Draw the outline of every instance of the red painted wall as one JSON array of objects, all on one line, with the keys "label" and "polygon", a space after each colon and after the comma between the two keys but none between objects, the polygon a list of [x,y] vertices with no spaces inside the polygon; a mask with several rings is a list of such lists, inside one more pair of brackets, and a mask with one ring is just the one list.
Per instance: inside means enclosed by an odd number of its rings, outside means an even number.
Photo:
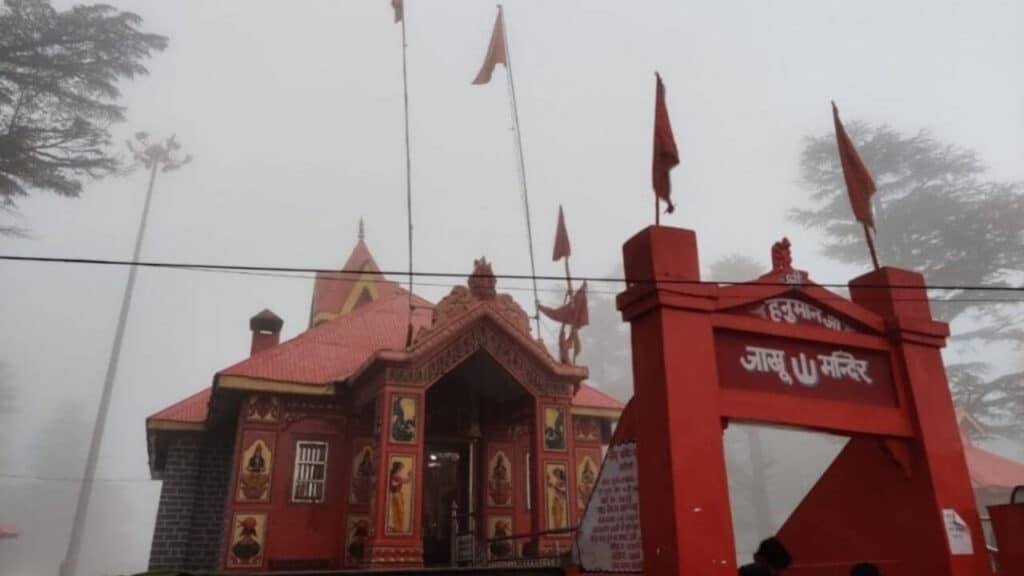
[{"label": "red painted wall", "polygon": [[[253,417],[248,400],[242,403],[228,501],[228,523],[239,514],[259,513],[265,516],[262,560],[259,565],[243,569],[284,569],[310,567],[338,567],[343,558],[344,522],[348,487],[350,444],[347,431],[348,422],[337,405],[325,404],[321,406],[314,400],[301,400],[301,407],[290,408],[291,399],[281,396],[261,396],[251,398],[274,399],[276,411],[263,417]],[[328,450],[324,501],[319,503],[292,502],[292,489],[296,442],[301,440],[328,442]],[[240,476],[244,464],[243,453],[254,439],[264,440],[270,449],[270,480],[269,497],[259,501],[245,500],[240,493]],[[230,524],[226,539],[225,568],[233,568],[228,561],[234,533]]]}]

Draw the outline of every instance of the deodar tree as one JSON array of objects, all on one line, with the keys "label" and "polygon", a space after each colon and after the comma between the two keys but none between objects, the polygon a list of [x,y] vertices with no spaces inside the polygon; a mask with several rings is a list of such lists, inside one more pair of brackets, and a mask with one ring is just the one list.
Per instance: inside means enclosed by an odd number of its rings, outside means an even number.
[{"label": "deodar tree", "polygon": [[0,208],[14,210],[16,199],[38,189],[73,198],[81,193],[84,180],[103,177],[117,171],[119,163],[110,146],[110,126],[124,119],[125,109],[119,103],[118,81],[147,73],[143,63],[155,51],[163,50],[167,44],[166,37],[141,31],[142,18],[106,5],[79,5],[63,11],[56,10],[45,0],[6,0],[0,10]]},{"label": "deodar tree", "polygon": [[[909,136],[885,126],[854,123],[847,128],[878,186],[875,197],[876,245],[881,263],[922,272],[931,287],[970,286],[1004,287],[1024,282],[1024,185],[1018,182],[1001,182],[990,179],[976,152],[938,141],[925,131]],[[791,211],[791,220],[824,233],[823,253],[842,262],[871,265],[861,226],[852,215],[832,132],[806,138],[800,160],[801,181],[811,194],[811,206]],[[1024,333],[1019,294],[1013,292],[953,289],[931,291],[935,315],[948,322],[958,319],[959,332],[954,334],[958,346],[982,346],[999,341],[1003,349],[1015,349],[1017,358]],[[1020,405],[1022,376],[1013,372],[1022,368],[1018,361],[1004,364],[1001,376],[990,378],[991,365],[978,361],[948,366],[955,401],[995,432],[1021,431]]]}]

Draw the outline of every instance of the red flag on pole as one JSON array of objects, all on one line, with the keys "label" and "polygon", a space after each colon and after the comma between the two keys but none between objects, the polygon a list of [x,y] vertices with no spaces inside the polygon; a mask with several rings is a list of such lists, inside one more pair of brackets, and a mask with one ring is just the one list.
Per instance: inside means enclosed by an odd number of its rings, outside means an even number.
[{"label": "red flag on pole", "polygon": [[507,66],[507,59],[505,35],[503,21],[503,13],[500,5],[499,9],[485,59],[478,74],[471,84],[478,85],[489,83],[496,65],[500,63]]},{"label": "red flag on pole", "polygon": [[671,213],[675,210],[671,199],[671,182],[669,173],[679,162],[679,157],[665,101],[665,89],[660,76],[656,73],[657,80],[654,137],[654,148],[652,168],[652,183],[656,196],[667,203],[667,213]]},{"label": "red flag on pole", "polygon": [[539,310],[549,318],[557,322],[571,326],[575,328],[579,328],[589,324],[589,313],[586,292],[586,282],[584,282],[567,303],[557,308],[553,308],[542,305],[538,306]]},{"label": "red flag on pole", "polygon": [[398,23],[402,21],[404,16],[404,0],[391,0],[391,5],[394,11],[394,22]]},{"label": "red flag on pole", "polygon": [[857,220],[874,230],[874,224],[871,203],[871,196],[876,192],[876,187],[872,177],[840,120],[837,108],[833,101],[832,105],[837,144],[844,177],[849,197],[854,214]]},{"label": "red flag on pole", "polygon": [[553,252],[553,261],[557,261],[561,258],[571,256],[571,247],[565,223],[563,211],[561,205],[559,210],[556,233]]}]

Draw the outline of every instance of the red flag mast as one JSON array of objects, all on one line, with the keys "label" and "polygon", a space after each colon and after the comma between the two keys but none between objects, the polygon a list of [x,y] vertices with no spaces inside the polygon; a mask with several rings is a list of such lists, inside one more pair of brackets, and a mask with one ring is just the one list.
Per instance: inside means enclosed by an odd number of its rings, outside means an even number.
[{"label": "red flag mast", "polygon": [[839,117],[838,110],[833,100],[832,105],[834,124],[840,160],[847,189],[852,208],[856,219],[862,223],[873,264],[876,270],[880,268],[871,232],[875,229],[871,204],[871,198],[876,190],[876,186],[870,173],[848,135]]},{"label": "red flag mast", "polygon": [[391,4],[394,11],[394,21],[401,24],[402,54],[402,67],[404,114],[405,153],[406,167],[406,183],[408,238],[408,310],[406,348],[412,346],[414,309],[413,300],[413,235],[412,214],[410,137],[409,130],[409,98],[408,94],[406,21],[404,17],[404,0],[391,0]]},{"label": "red flag mast", "polygon": [[565,271],[567,284],[566,302],[570,298],[573,290],[569,265],[569,258],[571,254],[571,246],[566,228],[563,209],[560,204],[553,253],[553,261],[557,261],[564,258]]},{"label": "red flag mast", "polygon": [[652,167],[652,183],[655,194],[655,217],[656,225],[660,225],[659,199],[665,201],[667,205],[666,213],[671,214],[675,209],[671,199],[671,187],[670,172],[679,162],[679,156],[672,129],[665,100],[665,88],[660,76],[656,71],[656,97]]},{"label": "red flag mast", "polygon": [[472,84],[476,85],[489,84],[496,64],[505,64],[506,69],[516,148],[518,157],[518,167],[525,215],[532,281],[535,303],[535,319],[538,340],[541,336],[540,327],[540,305],[537,285],[530,213],[527,186],[527,181],[521,132],[507,35],[504,25],[502,4],[497,4],[498,12],[484,62]]}]

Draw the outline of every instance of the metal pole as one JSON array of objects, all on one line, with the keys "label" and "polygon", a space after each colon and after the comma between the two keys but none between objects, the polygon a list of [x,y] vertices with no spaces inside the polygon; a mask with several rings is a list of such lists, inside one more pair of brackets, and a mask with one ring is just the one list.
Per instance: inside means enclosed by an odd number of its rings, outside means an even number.
[{"label": "metal pole", "polygon": [[[116,379],[123,339],[133,294],[138,268],[133,264],[130,268],[108,364],[106,375],[93,428],[85,469],[77,501],[71,534],[65,558],[60,569],[61,576],[73,576],[77,571],[83,533],[93,486],[99,453],[101,446],[114,383]],[[145,201],[134,248],[132,262],[138,262],[145,233],[157,171],[161,162],[154,160],[150,173],[150,177]]]},{"label": "metal pole", "polygon": [[450,562],[453,567],[458,564],[458,536],[459,532],[458,519],[458,504],[453,500],[450,507]]},{"label": "metal pole", "polygon": [[534,252],[532,238],[532,230],[527,187],[527,181],[516,97],[515,93],[511,57],[509,47],[507,29],[504,24],[503,7],[499,3],[498,8],[501,15],[503,38],[508,72],[507,76],[511,102],[516,148],[518,155],[519,171],[525,212],[533,291],[535,299],[535,318],[538,339],[541,335],[539,305],[539,299],[536,276]]},{"label": "metal pole", "polygon": [[876,251],[871,233],[867,223],[862,223],[874,268],[876,270],[880,269],[879,261],[877,256]]},{"label": "metal pole", "polygon": [[569,262],[569,256],[565,256],[564,261],[565,270],[567,282],[567,292],[565,302],[569,301],[573,292],[572,282],[571,278]]},{"label": "metal pole", "polygon": [[409,107],[407,69],[406,13],[403,6],[403,12],[401,20],[402,40],[402,65],[404,109],[404,127],[405,135],[407,202],[408,244],[408,309],[408,321],[406,347],[410,347],[412,343],[413,329],[413,232],[412,215],[411,174],[410,140],[409,121]]}]

